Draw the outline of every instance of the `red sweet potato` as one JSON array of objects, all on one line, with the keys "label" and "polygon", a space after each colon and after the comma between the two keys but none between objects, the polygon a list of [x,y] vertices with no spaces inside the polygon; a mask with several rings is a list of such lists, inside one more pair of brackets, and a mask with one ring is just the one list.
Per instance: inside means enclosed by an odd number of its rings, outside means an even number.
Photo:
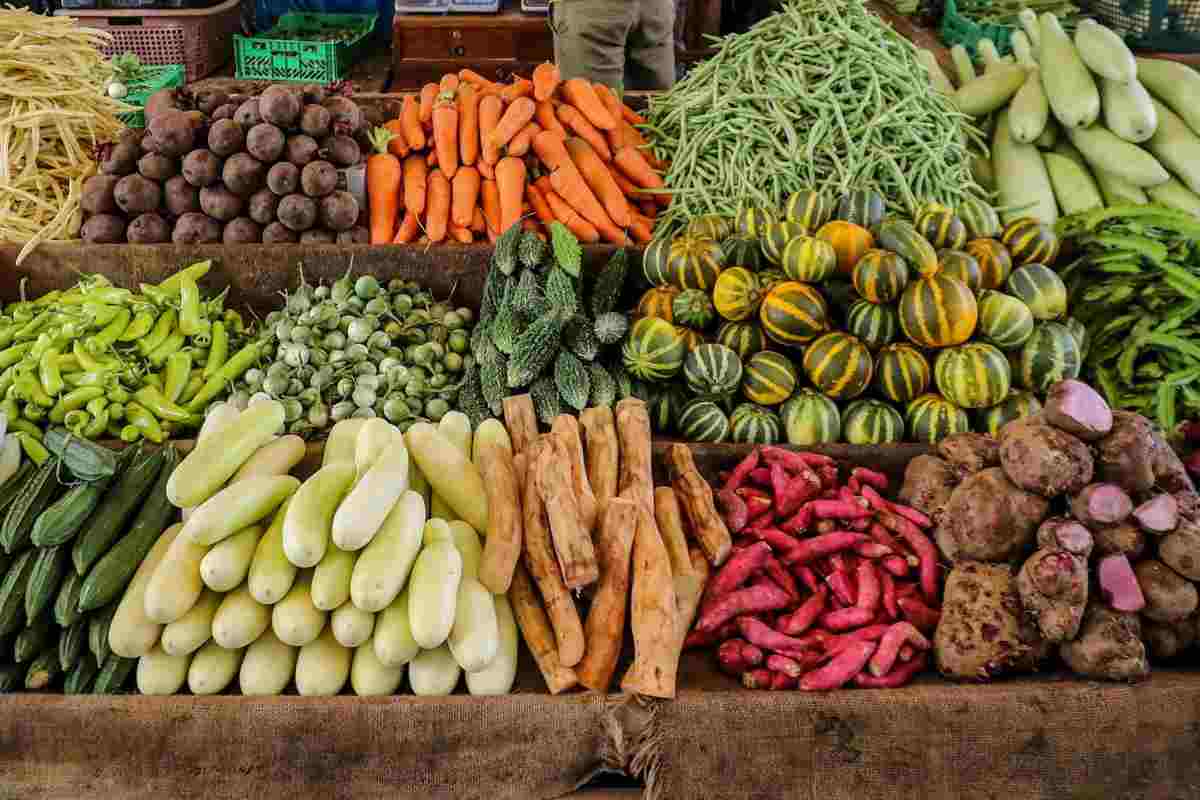
[{"label": "red sweet potato", "polygon": [[889,628],[880,640],[878,646],[869,663],[869,672],[876,677],[881,677],[891,671],[898,657],[902,646],[907,645],[922,651],[930,649],[931,643],[909,622],[897,622]]},{"label": "red sweet potato", "polygon": [[696,628],[700,631],[712,631],[727,621],[740,615],[779,610],[788,606],[790,599],[785,591],[769,581],[760,581],[744,588],[733,591],[723,595],[716,595],[702,606]]},{"label": "red sweet potato", "polygon": [[881,676],[877,677],[866,672],[861,673],[854,678],[854,685],[860,688],[898,688],[906,685],[918,674],[925,669],[928,663],[928,657],[926,653],[919,653],[911,660],[897,665],[889,672]]},{"label": "red sweet potato", "polygon": [[849,682],[862,671],[876,649],[876,643],[863,641],[851,643],[844,648],[826,665],[803,676],[800,681],[800,688],[805,691],[825,691],[838,688]]}]

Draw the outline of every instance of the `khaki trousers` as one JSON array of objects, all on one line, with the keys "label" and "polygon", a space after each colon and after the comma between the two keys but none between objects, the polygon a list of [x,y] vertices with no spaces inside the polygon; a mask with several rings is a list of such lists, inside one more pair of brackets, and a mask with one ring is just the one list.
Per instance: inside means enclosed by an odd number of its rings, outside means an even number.
[{"label": "khaki trousers", "polygon": [[555,34],[555,57],[564,79],[581,77],[622,90],[649,90],[669,88],[675,82],[675,61],[674,40],[675,0],[553,0],[552,17]]}]

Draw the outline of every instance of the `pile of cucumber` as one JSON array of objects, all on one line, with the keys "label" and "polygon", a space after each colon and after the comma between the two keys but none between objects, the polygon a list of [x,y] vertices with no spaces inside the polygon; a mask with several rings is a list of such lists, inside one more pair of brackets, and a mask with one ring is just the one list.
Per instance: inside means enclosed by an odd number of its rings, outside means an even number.
[{"label": "pile of cucumber", "polygon": [[26,448],[27,457],[0,487],[0,692],[47,689],[59,684],[66,693],[113,693],[123,688],[137,660],[114,655],[109,649],[109,628],[124,590],[147,553],[169,523],[174,511],[166,497],[166,481],[178,459],[174,449],[135,446],[118,453],[57,427],[47,430],[38,448]]}]

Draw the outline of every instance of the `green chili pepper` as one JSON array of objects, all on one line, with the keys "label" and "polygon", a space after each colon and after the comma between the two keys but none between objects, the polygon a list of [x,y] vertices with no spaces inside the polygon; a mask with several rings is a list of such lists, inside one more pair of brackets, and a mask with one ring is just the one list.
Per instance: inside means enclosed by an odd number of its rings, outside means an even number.
[{"label": "green chili pepper", "polygon": [[118,438],[125,443],[130,444],[137,442],[142,438],[142,434],[141,430],[132,424],[128,424],[120,428],[115,438]]},{"label": "green chili pepper", "polygon": [[67,414],[63,424],[72,434],[82,437],[82,429],[92,421],[92,415],[84,410],[78,409]]},{"label": "green chili pepper", "polygon": [[239,377],[258,360],[260,351],[258,342],[251,342],[246,345],[233,356],[209,378],[200,390],[188,403],[186,407],[189,412],[199,412],[205,408],[208,403],[223,391],[227,384]]},{"label": "green chili pepper", "polygon": [[108,411],[110,419],[114,421],[122,421],[125,417],[125,404],[120,402],[111,402],[106,410]]},{"label": "green chili pepper", "polygon": [[10,396],[6,393],[4,399],[0,401],[0,413],[3,413],[9,420],[18,419],[21,415],[20,407],[14,397]]},{"label": "green chili pepper", "polygon": [[96,353],[103,352],[116,343],[121,335],[128,327],[132,316],[130,311],[122,306],[114,318],[98,333],[90,338],[87,343],[89,350]]},{"label": "green chili pepper", "polygon": [[59,352],[53,347],[46,350],[42,355],[39,361],[39,379],[46,394],[52,397],[60,395],[64,388],[64,382],[60,372],[58,364]]},{"label": "green chili pepper", "polygon": [[199,289],[194,280],[189,277],[185,276],[180,279],[180,304],[179,327],[183,334],[187,336],[192,336],[206,332],[210,323],[203,315],[203,310],[201,305]]},{"label": "green chili pepper", "polygon": [[143,283],[138,285],[140,294],[157,306],[169,306],[173,300],[172,294],[168,292],[164,292],[153,285]]},{"label": "green chili pepper", "polygon": [[85,407],[88,412],[94,416],[109,405],[109,400],[105,397],[99,397],[89,401]]},{"label": "green chili pepper", "polygon": [[102,369],[93,371],[83,372],[78,371],[67,373],[63,376],[65,384],[69,387],[74,388],[78,388],[88,386],[101,386],[110,380],[112,376],[111,371]]},{"label": "green chili pepper", "polygon": [[214,321],[211,328],[212,341],[208,353],[207,362],[204,368],[204,375],[207,379],[217,372],[224,364],[228,357],[228,349],[229,341],[225,323],[221,321]]},{"label": "green chili pepper", "polygon": [[183,279],[188,279],[195,282],[204,277],[212,267],[212,260],[205,260],[191,265],[177,272],[153,287],[161,292],[170,294],[179,293]]},{"label": "green chili pepper", "polygon": [[143,356],[147,356],[166,340],[174,330],[177,317],[175,309],[167,309],[158,318],[151,332],[139,341],[137,346]]},{"label": "green chili pepper", "polygon": [[110,401],[117,403],[123,403],[127,402],[131,399],[131,395],[126,389],[119,385],[113,385],[108,388],[107,396]]},{"label": "green chili pepper", "polygon": [[0,372],[0,395],[7,395],[7,389],[13,385],[19,365],[13,365]]},{"label": "green chili pepper", "polygon": [[235,333],[240,334],[246,330],[242,316],[235,309],[226,309],[223,314],[223,319],[230,330]]},{"label": "green chili pepper", "polygon": [[106,358],[101,358],[90,352],[87,349],[80,340],[76,339],[72,344],[72,354],[78,362],[80,369],[89,372],[94,372],[109,371],[116,362],[112,359]]},{"label": "green chili pepper", "polygon": [[110,413],[107,408],[103,408],[97,413],[92,415],[92,420],[82,431],[80,435],[88,439],[97,439],[103,434],[109,423],[110,417]]},{"label": "green chili pepper", "polygon": [[188,404],[204,384],[204,377],[199,370],[193,370],[177,401],[177,402]]},{"label": "green chili pepper", "polygon": [[34,342],[25,342],[18,344],[12,345],[0,352],[0,368],[7,368],[18,363],[29,353],[33,346]]},{"label": "green chili pepper", "polygon": [[159,419],[185,423],[190,423],[196,420],[196,416],[170,402],[159,389],[153,386],[148,385],[143,387],[133,394],[133,399],[152,413]]},{"label": "green chili pepper", "polygon": [[30,357],[35,360],[40,360],[43,354],[48,350],[54,347],[55,342],[55,338],[47,332],[39,335],[29,352]]},{"label": "green chili pepper", "polygon": [[63,292],[59,290],[54,290],[33,301],[35,305],[39,305],[46,306],[55,304],[59,301],[63,294]]},{"label": "green chili pepper", "polygon": [[147,373],[141,380],[142,385],[148,385],[153,386],[161,391],[163,387],[162,377],[156,373]]},{"label": "green chili pepper", "polygon": [[151,364],[157,367],[163,366],[170,355],[178,351],[183,345],[185,341],[185,335],[179,331],[175,331],[157,348],[148,354],[147,357]]},{"label": "green chili pepper", "polygon": [[0,348],[6,348],[13,342],[18,327],[14,324],[5,324],[0,330]]},{"label": "green chili pepper", "polygon": [[92,401],[104,397],[105,391],[101,386],[88,386],[79,388],[59,397],[58,401],[49,413],[50,421],[60,425],[68,412],[81,408]]},{"label": "green chili pepper", "polygon": [[184,350],[171,354],[166,361],[164,387],[163,393],[168,401],[174,403],[178,401],[183,389],[190,378],[192,362],[191,352]]},{"label": "green chili pepper", "polygon": [[207,348],[211,342],[211,334],[208,330],[197,334],[191,337],[191,342],[198,347],[203,348]]},{"label": "green chili pepper", "polygon": [[119,342],[135,342],[150,333],[154,326],[156,318],[155,313],[147,308],[137,312],[133,317],[130,323],[118,338]]},{"label": "green chili pepper", "polygon": [[93,327],[104,327],[114,320],[124,308],[123,306],[115,306],[99,303],[85,303],[82,308],[85,314],[91,317]]},{"label": "green chili pepper", "polygon": [[14,383],[17,388],[18,394],[30,404],[34,404],[46,408],[52,407],[55,402],[45,391],[42,385],[31,371],[21,371],[14,377]]},{"label": "green chili pepper", "polygon": [[103,304],[117,305],[127,302],[134,295],[129,289],[109,286],[101,286],[82,292],[69,292],[60,299],[58,304],[76,305],[91,302]]},{"label": "green chili pepper", "polygon": [[66,354],[61,354],[58,358],[58,367],[61,373],[77,372],[83,370],[77,357],[71,352]]},{"label": "green chili pepper", "polygon": [[[166,436],[158,421],[150,411],[136,402],[132,402],[126,405],[125,413],[130,425],[125,428],[132,427],[148,440],[157,444],[165,440]],[[124,440],[125,436],[123,429],[122,437]]]},{"label": "green chili pepper", "polygon": [[26,419],[36,423],[43,421],[46,417],[47,413],[45,408],[39,405],[32,403],[27,403],[22,410],[22,416]]},{"label": "green chili pepper", "polygon": [[40,430],[35,428],[31,431],[18,424],[14,425],[13,421],[10,421],[10,426],[19,428],[17,434],[23,451],[36,465],[40,466],[49,458],[49,452],[42,443]]}]

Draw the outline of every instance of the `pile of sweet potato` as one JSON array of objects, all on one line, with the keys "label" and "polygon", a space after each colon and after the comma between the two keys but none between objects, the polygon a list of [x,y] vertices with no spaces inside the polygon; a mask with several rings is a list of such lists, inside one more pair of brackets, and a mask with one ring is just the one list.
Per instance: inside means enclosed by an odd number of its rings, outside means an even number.
[{"label": "pile of sweet potato", "polygon": [[1102,397],[1085,384],[1071,379],[1051,388],[1043,413],[1008,423],[996,438],[966,433],[941,441],[937,456],[921,456],[910,463],[899,497],[935,521],[935,539],[943,557],[952,563],[933,649],[938,669],[947,677],[979,680],[1036,669],[1055,652],[1073,672],[1098,679],[1137,680],[1149,674],[1149,655],[1167,660],[1193,645],[1197,638],[1197,589],[1193,582],[1200,579],[1200,499],[1183,465],[1162,436],[1141,415],[1109,409]]},{"label": "pile of sweet potato", "polygon": [[866,688],[901,687],[927,666],[931,634],[938,623],[940,586],[936,549],[925,531],[933,525],[929,518],[911,507],[886,500],[887,476],[862,467],[852,470],[843,484],[833,458],[770,446],[755,449],[726,476],[716,498],[734,540],[731,555],[706,587],[694,629],[685,642],[685,647],[715,647],[722,670],[740,677],[747,688],[828,690],[851,684]]}]

